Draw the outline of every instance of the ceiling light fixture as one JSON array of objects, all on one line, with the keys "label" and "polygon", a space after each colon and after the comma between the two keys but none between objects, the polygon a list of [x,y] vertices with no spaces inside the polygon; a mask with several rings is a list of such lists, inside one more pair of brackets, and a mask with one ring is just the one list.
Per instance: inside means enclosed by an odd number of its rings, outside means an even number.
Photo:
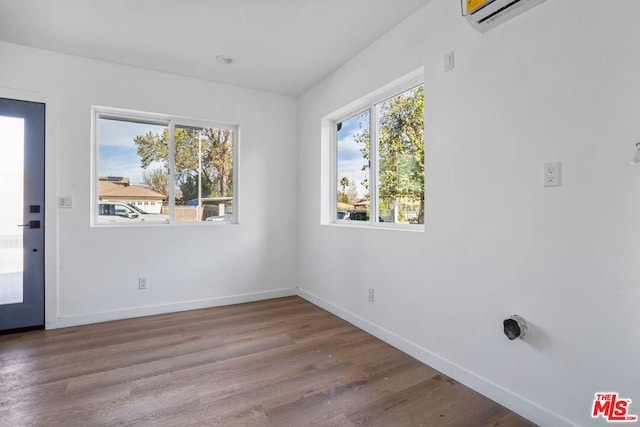
[{"label": "ceiling light fixture", "polygon": [[233,58],[227,55],[218,55],[216,58],[217,62],[227,65],[231,64],[234,62]]}]

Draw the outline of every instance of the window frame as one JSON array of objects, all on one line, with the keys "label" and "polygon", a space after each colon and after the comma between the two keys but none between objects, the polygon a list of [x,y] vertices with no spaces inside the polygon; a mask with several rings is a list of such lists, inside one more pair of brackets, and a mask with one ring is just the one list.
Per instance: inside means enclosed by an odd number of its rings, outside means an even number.
[{"label": "window frame", "polygon": [[[330,167],[330,225],[366,228],[374,228],[411,231],[424,231],[426,224],[410,224],[386,222],[378,222],[379,213],[378,166],[378,156],[379,152],[377,126],[378,122],[377,105],[385,101],[402,94],[407,91],[424,85],[424,79],[420,69],[420,74],[407,77],[365,97],[329,117],[331,154]],[[369,111],[369,128],[370,142],[369,165],[369,221],[354,221],[346,219],[337,219],[338,175],[337,146],[337,124],[365,111]],[[426,190],[426,176],[423,185]],[[424,205],[427,200],[423,200]]]},{"label": "window frame", "polygon": [[[189,227],[205,224],[215,226],[238,224],[238,192],[240,129],[239,124],[231,124],[209,120],[197,119],[180,116],[100,106],[91,106],[92,113],[91,176],[91,219],[90,226],[95,227],[137,227],[172,226]],[[99,169],[99,119],[107,119],[167,126],[169,139],[168,144],[168,214],[169,218],[168,222],[143,221],[132,223],[114,222],[102,223],[98,221],[99,209],[99,194],[98,187]],[[176,208],[175,199],[175,131],[175,127],[213,128],[233,131],[233,163],[232,170],[233,190],[232,201],[233,211],[229,221],[175,221]]]}]

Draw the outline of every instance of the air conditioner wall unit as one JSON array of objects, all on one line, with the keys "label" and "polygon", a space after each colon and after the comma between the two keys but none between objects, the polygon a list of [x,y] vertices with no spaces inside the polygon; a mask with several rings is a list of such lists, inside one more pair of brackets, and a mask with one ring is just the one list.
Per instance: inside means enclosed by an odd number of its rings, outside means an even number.
[{"label": "air conditioner wall unit", "polygon": [[546,0],[462,0],[463,13],[472,27],[483,33],[523,13],[545,1]]}]

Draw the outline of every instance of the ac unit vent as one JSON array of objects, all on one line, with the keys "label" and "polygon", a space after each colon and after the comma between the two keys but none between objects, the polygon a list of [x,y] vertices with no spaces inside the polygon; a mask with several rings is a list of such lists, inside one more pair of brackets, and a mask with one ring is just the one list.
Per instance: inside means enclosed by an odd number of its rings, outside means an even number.
[{"label": "ac unit vent", "polygon": [[477,30],[481,32],[485,32],[540,4],[546,0],[461,0],[463,3],[463,10],[470,25]]}]

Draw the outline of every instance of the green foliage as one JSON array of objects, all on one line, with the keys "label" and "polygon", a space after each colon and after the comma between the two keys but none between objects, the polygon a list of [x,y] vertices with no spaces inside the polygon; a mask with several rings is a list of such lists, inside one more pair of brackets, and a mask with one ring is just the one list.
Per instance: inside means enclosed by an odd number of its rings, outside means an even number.
[{"label": "green foliage", "polygon": [[[223,197],[232,195],[233,139],[233,132],[229,130],[208,128],[202,129],[190,129],[176,127],[174,135],[174,139],[176,152],[175,165],[176,180],[182,191],[184,200],[197,198],[197,189],[199,162],[198,155],[200,149],[202,154],[202,176],[203,196]],[[153,162],[162,162],[167,171],[169,167],[168,160],[168,146],[169,138],[168,129],[165,129],[162,135],[150,133],[134,137],[134,141],[137,147],[137,153],[140,158],[141,166],[146,169]],[[195,187],[195,197],[189,197],[194,195],[194,185]]]},{"label": "green foliage", "polygon": [[[378,129],[378,190],[380,199],[388,205],[401,199],[419,202],[424,202],[424,166],[425,162],[424,149],[424,90],[422,85],[390,99],[377,105]],[[365,160],[370,159],[370,137],[368,128],[362,128],[354,137],[355,141],[361,144],[361,151]],[[418,222],[423,223],[423,208],[421,207],[418,216]],[[366,170],[369,166],[367,161],[361,170]],[[368,189],[368,181],[363,183]]]},{"label": "green foliage", "polygon": [[[198,198],[198,177],[189,175],[184,182],[180,184],[180,189],[182,193],[182,200],[192,200]],[[201,193],[203,197],[206,197],[214,192],[211,184],[204,179],[202,182],[202,191]]]},{"label": "green foliage", "polygon": [[342,188],[342,193],[346,193],[346,187],[349,186],[349,179],[346,177],[342,177],[339,183]]},{"label": "green foliage", "polygon": [[424,200],[424,121],[423,117],[424,105],[424,91],[422,86],[381,103],[378,110],[379,124],[378,147],[379,153],[379,190],[381,198],[408,198],[412,200]]},{"label": "green foliage", "polygon": [[[339,203],[352,204],[356,202],[352,200],[351,187],[351,183],[355,186],[355,182],[350,182],[347,177],[342,177],[339,182],[340,188],[341,186],[341,191],[338,191],[337,200]],[[357,188],[356,190],[356,199],[357,197]],[[347,191],[347,187],[349,187],[349,191]]]}]

